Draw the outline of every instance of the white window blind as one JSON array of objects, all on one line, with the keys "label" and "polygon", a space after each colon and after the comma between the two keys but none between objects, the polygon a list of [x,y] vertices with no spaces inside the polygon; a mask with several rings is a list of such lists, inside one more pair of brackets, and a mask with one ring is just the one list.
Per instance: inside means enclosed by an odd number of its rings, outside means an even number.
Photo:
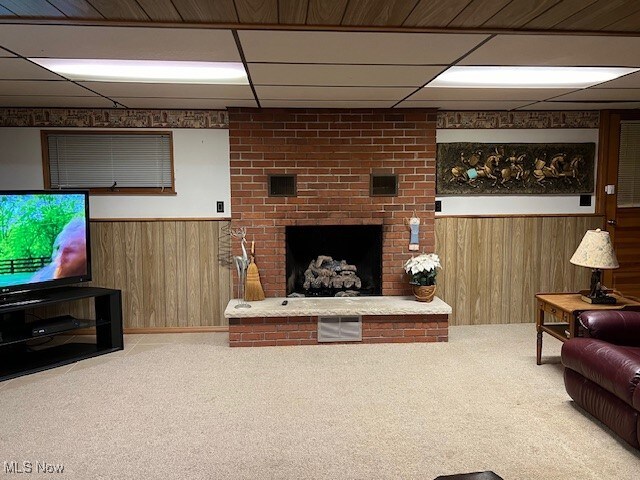
[{"label": "white window blind", "polygon": [[51,132],[47,134],[48,154],[51,188],[110,188],[115,184],[117,188],[172,188],[171,133],[138,134],[98,133],[94,134],[80,133],[59,133]]},{"label": "white window blind", "polygon": [[621,123],[620,148],[618,174],[617,197],[617,203],[618,207],[640,207],[640,122],[636,121],[625,121]]}]

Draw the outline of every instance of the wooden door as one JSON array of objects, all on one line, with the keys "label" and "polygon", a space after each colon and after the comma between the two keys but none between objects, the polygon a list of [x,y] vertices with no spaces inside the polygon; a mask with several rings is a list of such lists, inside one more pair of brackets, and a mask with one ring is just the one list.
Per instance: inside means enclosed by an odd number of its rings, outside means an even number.
[{"label": "wooden door", "polygon": [[626,296],[640,297],[640,113],[623,112],[610,114],[602,113],[607,117],[609,138],[604,141],[608,151],[608,158],[604,158],[604,166],[601,172],[603,182],[598,183],[600,192],[604,191],[606,185],[614,185],[613,193],[605,195],[603,203],[607,229],[610,233],[619,263],[621,268],[605,272],[604,281],[606,286],[614,288]]}]

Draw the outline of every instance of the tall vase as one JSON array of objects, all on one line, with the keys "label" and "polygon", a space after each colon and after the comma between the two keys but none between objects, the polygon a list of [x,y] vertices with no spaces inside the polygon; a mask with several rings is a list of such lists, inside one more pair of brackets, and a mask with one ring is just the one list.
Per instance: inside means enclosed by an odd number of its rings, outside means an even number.
[{"label": "tall vase", "polygon": [[238,297],[239,303],[235,305],[235,309],[247,308],[251,308],[250,304],[246,302],[245,297],[245,286],[247,266],[246,263],[242,257],[235,257],[235,259],[238,275]]}]

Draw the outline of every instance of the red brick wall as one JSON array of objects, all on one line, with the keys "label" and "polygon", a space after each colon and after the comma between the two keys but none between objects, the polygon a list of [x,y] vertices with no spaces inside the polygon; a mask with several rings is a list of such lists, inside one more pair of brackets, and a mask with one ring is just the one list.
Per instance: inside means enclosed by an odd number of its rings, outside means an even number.
[{"label": "red brick wall", "polygon": [[[229,319],[229,339],[231,347],[278,346],[303,345],[317,345],[317,326],[318,318],[314,316],[306,317],[270,317],[236,318]],[[448,341],[448,315],[390,315],[374,316],[366,315],[362,316],[362,342],[327,342],[327,344],[344,343],[403,343],[444,342]]]},{"label": "red brick wall", "polygon": [[[404,295],[410,292],[402,266],[411,253],[408,249],[409,231],[404,222],[415,209],[422,222],[420,229],[420,249],[430,253],[434,247],[435,148],[436,112],[431,110],[417,109],[396,110],[270,109],[233,108],[229,110],[232,217],[232,227],[247,227],[248,241],[256,240],[256,258],[266,296],[284,296],[286,292],[285,265],[285,225],[383,224],[383,266],[382,295]],[[394,173],[399,175],[399,195],[394,197],[371,197],[368,192],[371,172]],[[298,197],[268,197],[267,192],[267,174],[297,174]]]}]

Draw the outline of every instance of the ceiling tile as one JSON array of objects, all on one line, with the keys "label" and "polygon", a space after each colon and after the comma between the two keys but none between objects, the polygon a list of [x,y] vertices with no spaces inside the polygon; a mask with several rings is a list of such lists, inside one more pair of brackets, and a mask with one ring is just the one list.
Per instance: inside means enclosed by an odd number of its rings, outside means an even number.
[{"label": "ceiling tile", "polygon": [[589,88],[564,95],[554,100],[563,101],[619,101],[623,102],[632,101],[640,101],[640,89],[620,88],[613,89]]},{"label": "ceiling tile", "polygon": [[119,97],[114,97],[113,99],[129,108],[163,108],[180,109],[223,109],[227,107],[257,107],[255,100],[203,98],[205,99],[189,98],[141,98]]},{"label": "ceiling tile", "polygon": [[306,100],[293,100],[282,99],[278,100],[261,100],[261,106],[267,108],[277,107],[286,108],[390,108],[397,102],[393,101],[359,100],[355,101],[345,100],[316,100],[312,101]]},{"label": "ceiling tile", "polygon": [[537,89],[515,88],[448,88],[426,87],[420,90],[410,97],[410,100],[496,100],[517,101],[526,100],[530,101],[541,100],[545,100],[556,96],[574,91],[576,89]]},{"label": "ceiling tile", "polygon": [[191,84],[170,84],[138,83],[116,82],[112,83],[104,82],[78,82],[81,84],[103,95],[111,97],[118,96],[118,97],[155,98],[167,97],[172,98],[210,98],[219,99],[223,98],[246,99],[253,99],[254,97],[249,85],[213,85]]},{"label": "ceiling tile", "polygon": [[410,88],[354,87],[315,87],[293,86],[256,86],[256,91],[261,103],[262,99],[269,100],[285,100],[289,99],[298,100],[391,100],[399,101],[414,90]]},{"label": "ceiling tile", "polygon": [[566,102],[540,102],[518,109],[521,110],[537,110],[541,111],[550,110],[593,110],[616,109],[636,109],[640,108],[640,102],[622,102],[600,103]]},{"label": "ceiling tile", "polygon": [[61,77],[45,69],[26,60],[15,57],[11,58],[0,58],[0,79],[27,80],[61,80]]},{"label": "ceiling tile", "polygon": [[27,95],[7,96],[0,95],[0,107],[58,107],[65,108],[102,108],[113,107],[113,103],[107,99],[99,96],[76,97],[72,96],[39,96],[35,95],[31,96]]},{"label": "ceiling tile", "polygon": [[233,36],[229,30],[164,28],[82,26],[64,25],[3,25],[0,31],[0,45],[26,57],[83,58],[209,61],[239,61],[240,57]]},{"label": "ceiling tile", "polygon": [[76,96],[95,96],[93,93],[80,86],[68,81],[21,80],[21,81],[10,80],[0,80],[0,95],[32,95],[55,96],[63,95]]},{"label": "ceiling tile", "polygon": [[395,108],[438,108],[444,110],[450,110],[454,111],[461,110],[477,110],[481,111],[488,110],[512,110],[530,103],[529,101],[498,101],[468,100],[459,101],[447,100],[407,100],[401,103]]},{"label": "ceiling tile", "polygon": [[382,65],[327,65],[254,63],[248,65],[252,80],[255,85],[291,85],[324,86],[393,86],[420,87],[443,71],[447,66],[412,66],[400,65],[396,66]]},{"label": "ceiling tile", "polygon": [[640,37],[587,36],[571,35],[498,35],[483,45],[461,61],[459,65],[518,65],[591,66],[597,65],[608,66],[640,66]]},{"label": "ceiling tile", "polygon": [[484,34],[445,34],[411,33],[333,32],[301,31],[247,31],[238,31],[247,62],[316,63],[353,64],[379,64],[438,65],[451,63],[488,37]]}]

